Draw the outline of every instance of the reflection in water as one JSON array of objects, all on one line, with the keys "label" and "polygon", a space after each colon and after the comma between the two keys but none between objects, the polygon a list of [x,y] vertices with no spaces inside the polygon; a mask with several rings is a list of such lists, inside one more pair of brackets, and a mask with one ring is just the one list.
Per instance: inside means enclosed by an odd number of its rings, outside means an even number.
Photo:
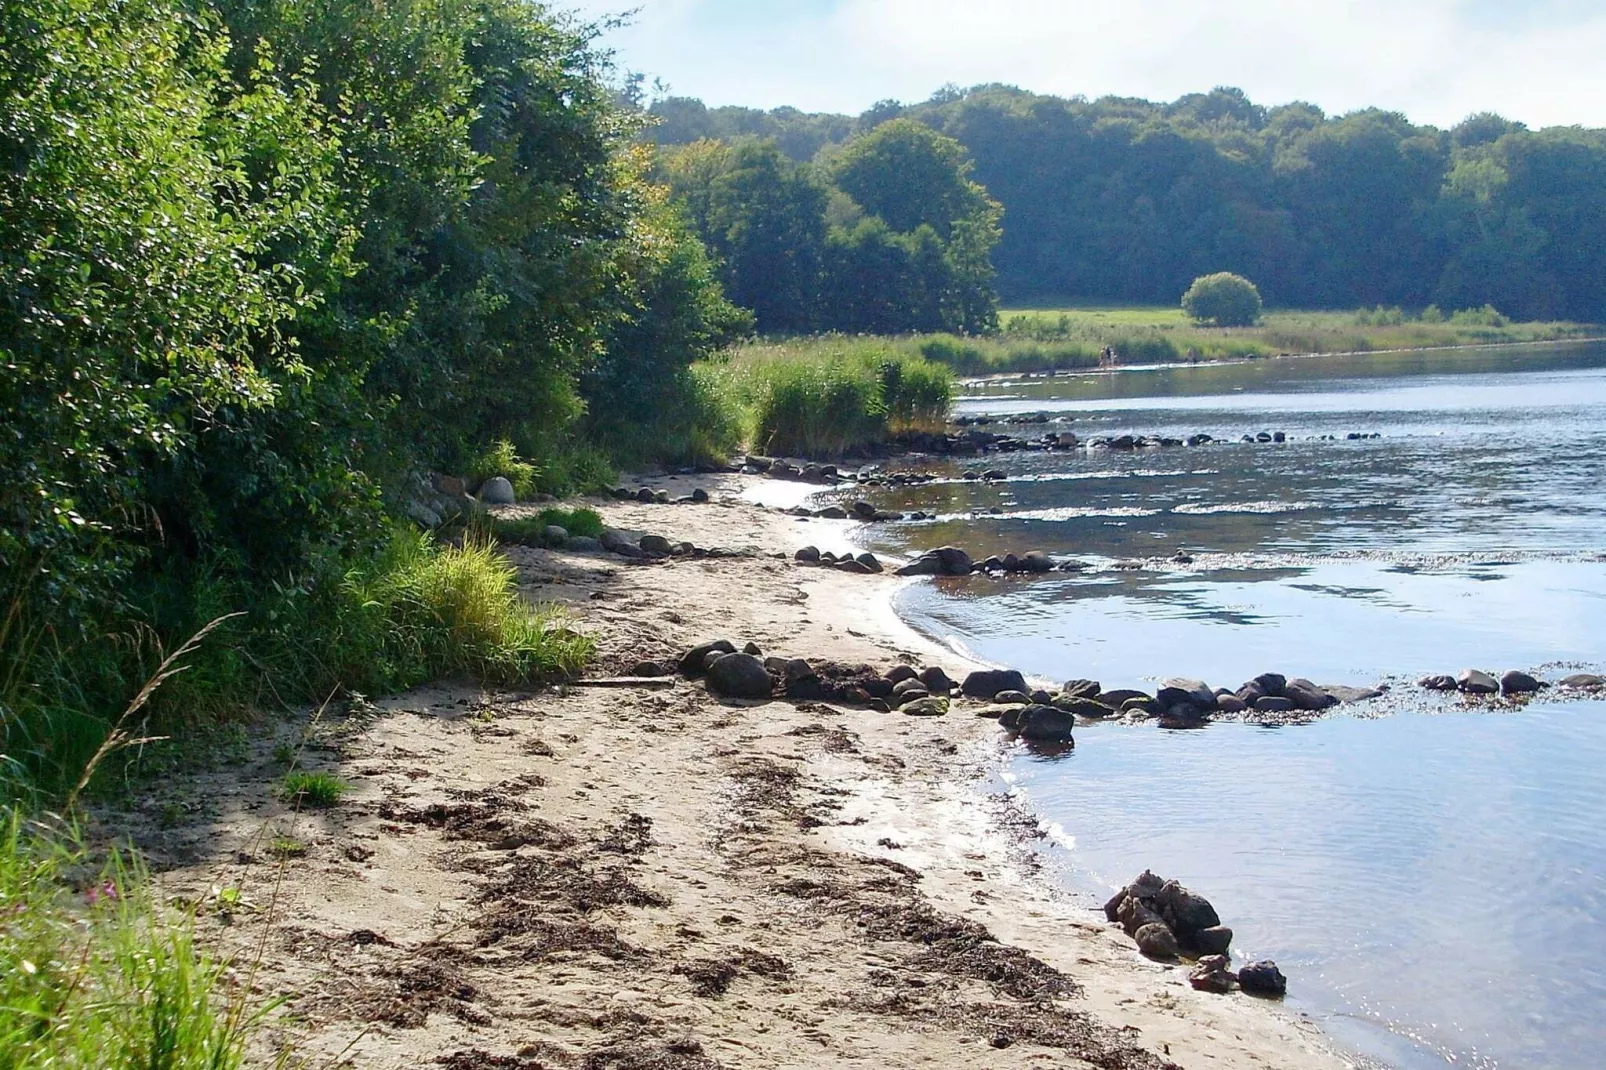
[{"label": "reflection in water", "polygon": [[[1376,720],[1344,716],[1281,732],[1229,724],[1190,734],[1104,724],[1081,731],[1076,751],[1051,764],[1021,756],[1008,772],[1065,835],[1070,880],[1103,891],[1146,867],[1182,877],[1214,899],[1239,933],[1239,952],[1277,957],[1305,1008],[1323,1016],[1342,1039],[1403,1065],[1558,1068],[1586,1065],[1606,1047],[1606,839],[1606,704],[1533,705],[1519,714],[1397,712],[1424,702],[1408,682],[1424,672],[1601,665],[1606,649],[1606,345],[1278,361],[988,382],[961,405],[967,413],[1053,412],[1050,424],[1009,428],[1020,433],[1213,435],[1231,442],[1183,450],[1028,452],[984,458],[1010,478],[993,484],[962,480],[965,463],[950,465],[945,483],[880,491],[879,507],[939,513],[941,521],[867,527],[860,535],[878,550],[912,552],[951,542],[980,555],[1042,549],[1087,561],[1088,573],[921,583],[902,592],[899,609],[919,627],[1048,680],[1094,676],[1108,687],[1152,685],[1156,676],[1187,675],[1230,687],[1268,669],[1328,683],[1396,683],[1394,695],[1368,705]],[[1263,430],[1287,432],[1286,444],[1243,444],[1238,437]],[[1111,571],[1114,560],[1146,559],[1143,572]],[[1187,568],[1163,563],[1182,549],[1194,558]]]},{"label": "reflection in water", "polygon": [[1606,760],[1606,702],[1557,706],[1536,704],[1521,713],[1402,714],[1373,722],[1344,717],[1277,731],[1225,723],[1201,732],[1169,732],[1112,725],[1084,727],[1071,754],[1050,765],[1025,757],[1011,764],[1009,777],[1037,811],[1059,820],[1067,849],[1056,858],[1071,886],[1102,897],[1145,867],[1180,876],[1211,899],[1234,932],[1238,959],[1275,958],[1290,977],[1292,997],[1341,1041],[1413,1068],[1445,1065],[1560,1070],[1590,1065],[1606,1045],[1599,1009],[1606,1005],[1606,837],[1606,794],[1596,789]]}]

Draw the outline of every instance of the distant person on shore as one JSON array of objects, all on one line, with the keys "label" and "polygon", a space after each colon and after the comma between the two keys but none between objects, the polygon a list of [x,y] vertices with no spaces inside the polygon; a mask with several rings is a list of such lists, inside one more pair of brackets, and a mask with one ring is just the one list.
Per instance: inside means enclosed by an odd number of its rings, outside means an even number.
[{"label": "distant person on shore", "polygon": [[1199,361],[1199,354],[1196,348],[1190,347],[1186,353],[1187,362],[1191,365],[1196,365]]}]

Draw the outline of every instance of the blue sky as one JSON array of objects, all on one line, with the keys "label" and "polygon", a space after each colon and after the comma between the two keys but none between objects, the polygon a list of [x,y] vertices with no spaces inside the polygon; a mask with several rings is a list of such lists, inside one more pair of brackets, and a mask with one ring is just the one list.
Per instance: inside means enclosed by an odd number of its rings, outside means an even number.
[{"label": "blue sky", "polygon": [[639,6],[632,25],[605,36],[622,66],[665,80],[676,94],[701,97],[709,103],[858,113],[879,99],[922,100],[944,84],[1002,82],[1057,95],[1124,95],[1166,99],[1218,85],[1238,85],[1263,104],[1305,99],[1335,113],[1373,105],[1406,112],[1413,120],[1447,126],[1474,112],[1492,110],[1535,126],[1573,124],[1606,126],[1606,0],[889,0],[795,0],[786,4],[733,0],[554,0],[590,18]]}]

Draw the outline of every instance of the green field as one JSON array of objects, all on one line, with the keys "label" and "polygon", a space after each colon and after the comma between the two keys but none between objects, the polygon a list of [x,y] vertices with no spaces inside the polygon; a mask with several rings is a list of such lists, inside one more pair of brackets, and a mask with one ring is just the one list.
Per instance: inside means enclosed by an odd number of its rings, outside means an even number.
[{"label": "green field", "polygon": [[[1123,363],[1155,363],[1186,359],[1192,355],[1204,360],[1299,354],[1359,352],[1558,340],[1601,336],[1606,330],[1596,325],[1562,322],[1513,323],[1489,307],[1444,314],[1433,309],[1413,314],[1394,308],[1346,311],[1270,310],[1255,327],[1219,328],[1194,324],[1179,307],[1114,307],[1090,303],[1073,307],[1004,310],[1001,316],[1003,331],[999,338],[977,343],[978,355],[996,371],[1029,371],[1093,365],[1104,346],[1112,346]],[[977,374],[976,369],[966,367],[962,374]]]}]

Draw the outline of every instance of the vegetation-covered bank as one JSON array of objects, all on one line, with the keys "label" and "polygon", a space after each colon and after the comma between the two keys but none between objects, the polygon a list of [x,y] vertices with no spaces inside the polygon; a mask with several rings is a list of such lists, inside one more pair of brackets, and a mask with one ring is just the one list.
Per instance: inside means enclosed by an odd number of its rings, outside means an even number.
[{"label": "vegetation-covered bank", "polygon": [[491,555],[394,533],[413,472],[490,470],[522,459],[529,489],[554,491],[607,479],[612,458],[627,455],[641,412],[663,409],[687,381],[689,365],[745,331],[751,318],[724,299],[706,253],[656,185],[634,137],[642,118],[619,99],[591,29],[519,0],[444,0],[421,7],[265,0],[40,0],[0,3],[0,228],[0,745],[8,794],[37,798],[71,781],[161,656],[213,619],[234,613],[145,711],[149,731],[189,744],[221,719],[259,704],[319,700],[335,689],[390,688],[454,670],[506,677],[574,666],[582,646],[518,603]]}]

